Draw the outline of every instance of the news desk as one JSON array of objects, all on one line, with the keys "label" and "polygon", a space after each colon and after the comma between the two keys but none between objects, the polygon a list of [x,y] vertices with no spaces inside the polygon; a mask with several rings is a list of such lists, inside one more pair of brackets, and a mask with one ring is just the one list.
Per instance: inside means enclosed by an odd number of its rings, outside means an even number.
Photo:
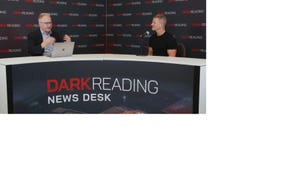
[{"label": "news desk", "polygon": [[0,113],[28,113],[32,114],[38,113],[42,114],[49,113],[57,114],[64,113],[90,113],[115,114],[138,113],[179,114],[206,113],[206,59],[184,58],[128,55],[116,54],[83,54],[70,57],[52,58],[42,56],[34,57],[24,57],[0,59],[0,77],[1,81],[0,96]]}]

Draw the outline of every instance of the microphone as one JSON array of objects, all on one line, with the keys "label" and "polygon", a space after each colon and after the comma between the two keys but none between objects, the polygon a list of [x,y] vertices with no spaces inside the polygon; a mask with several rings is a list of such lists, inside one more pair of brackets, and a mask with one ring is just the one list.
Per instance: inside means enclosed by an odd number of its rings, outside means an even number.
[{"label": "microphone", "polygon": [[147,31],[139,36],[141,37],[139,38],[143,38],[146,37],[150,35],[150,33],[151,32]]}]

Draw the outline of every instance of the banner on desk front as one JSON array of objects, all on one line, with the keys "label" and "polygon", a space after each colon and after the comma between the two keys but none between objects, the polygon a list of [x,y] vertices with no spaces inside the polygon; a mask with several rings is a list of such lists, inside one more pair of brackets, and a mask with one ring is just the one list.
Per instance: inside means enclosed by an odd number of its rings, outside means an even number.
[{"label": "banner on desk front", "polygon": [[146,62],[116,61],[73,61],[71,62],[62,62],[40,63],[14,65],[9,67],[9,81],[11,88],[9,88],[9,112],[12,113],[193,113],[198,112],[198,98],[199,79],[194,77],[199,75],[197,69],[199,68],[193,66]]}]

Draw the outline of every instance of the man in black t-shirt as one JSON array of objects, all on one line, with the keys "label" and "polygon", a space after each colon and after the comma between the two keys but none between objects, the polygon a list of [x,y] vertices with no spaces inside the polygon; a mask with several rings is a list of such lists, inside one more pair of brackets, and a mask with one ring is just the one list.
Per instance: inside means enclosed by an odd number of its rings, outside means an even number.
[{"label": "man in black t-shirt", "polygon": [[154,34],[150,37],[149,42],[148,55],[163,56],[171,56],[175,57],[176,56],[177,48],[177,44],[176,40],[170,33],[166,32],[165,28],[166,26],[167,20],[165,15],[162,14],[158,14],[154,16],[151,24],[153,32],[154,30],[155,32],[155,34]]}]

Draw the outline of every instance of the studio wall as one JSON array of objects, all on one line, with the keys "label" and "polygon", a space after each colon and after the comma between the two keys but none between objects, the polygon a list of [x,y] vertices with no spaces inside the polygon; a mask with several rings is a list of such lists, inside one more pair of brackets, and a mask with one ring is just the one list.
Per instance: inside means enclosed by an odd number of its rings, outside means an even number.
[{"label": "studio wall", "polygon": [[121,0],[110,0],[108,3],[108,12],[107,16],[108,26],[107,24],[108,35],[107,52],[117,53],[140,54],[146,54],[147,52],[148,41],[149,37],[141,38],[138,36],[148,31],[152,34],[154,33],[151,28],[152,17],[158,13],[164,13],[167,17],[168,21],[166,29],[169,32],[176,38],[177,42],[183,43],[186,46],[187,56],[195,58],[206,58],[206,0],[156,0],[134,1],[125,2]]},{"label": "studio wall", "polygon": [[83,1],[73,0],[69,1],[65,0],[4,0],[0,2],[0,58],[12,57],[27,56],[27,34],[31,31],[38,28],[37,17],[40,12],[49,12],[52,16],[54,27],[64,34],[65,33],[70,35],[76,44],[74,51],[75,54],[90,53],[109,53],[132,54],[147,54],[148,37],[140,38],[139,36],[148,30],[152,35],[151,26],[152,17],[157,13],[164,13],[168,19],[167,30],[174,35],[178,42],[182,43],[186,46],[187,56],[195,58],[206,58],[206,4],[205,0],[157,0],[133,1],[111,0],[91,0]]}]

